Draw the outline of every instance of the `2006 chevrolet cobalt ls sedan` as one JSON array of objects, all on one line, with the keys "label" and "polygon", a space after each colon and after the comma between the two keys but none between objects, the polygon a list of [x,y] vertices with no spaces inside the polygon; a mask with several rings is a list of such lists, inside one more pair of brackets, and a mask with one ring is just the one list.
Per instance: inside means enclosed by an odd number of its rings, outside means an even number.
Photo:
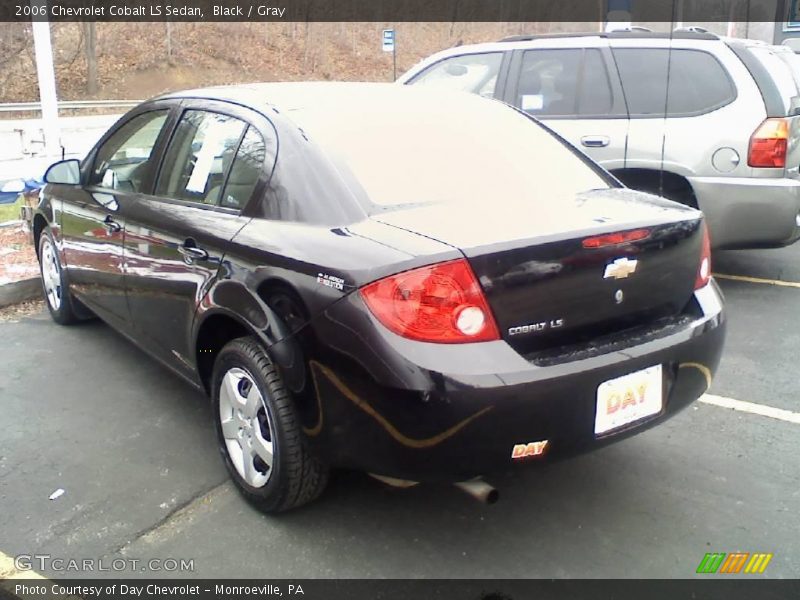
[{"label": "2006 chevrolet cobalt ls sedan", "polygon": [[50,169],[33,225],[48,306],[54,320],[64,325],[96,314],[212,397],[219,448],[233,480],[247,498],[265,511],[281,511],[306,503],[322,493],[330,467],[347,467],[406,481],[462,481],[524,462],[536,462],[595,448],[658,424],[699,397],[708,387],[721,355],[725,327],[721,295],[710,275],[709,242],[701,212],[626,188],[530,116],[497,102],[472,96],[371,84],[266,84],[189,91],[146,101],[119,120],[83,161],[56,162]]}]

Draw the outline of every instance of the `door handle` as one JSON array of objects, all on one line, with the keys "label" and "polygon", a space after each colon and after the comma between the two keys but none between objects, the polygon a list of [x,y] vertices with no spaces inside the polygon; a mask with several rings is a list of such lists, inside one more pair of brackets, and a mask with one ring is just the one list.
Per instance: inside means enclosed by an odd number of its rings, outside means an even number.
[{"label": "door handle", "polygon": [[122,226],[117,222],[112,219],[110,215],[106,215],[103,222],[107,230],[109,235],[120,232],[122,230]]},{"label": "door handle", "polygon": [[178,252],[185,257],[183,258],[188,264],[194,260],[204,260],[208,258],[208,252],[205,250],[196,246],[195,242],[191,239],[187,239],[183,244],[178,246]]},{"label": "door handle", "polygon": [[596,147],[605,147],[609,145],[610,141],[609,136],[598,135],[596,136],[585,136],[581,138],[581,144],[585,147],[595,148]]}]

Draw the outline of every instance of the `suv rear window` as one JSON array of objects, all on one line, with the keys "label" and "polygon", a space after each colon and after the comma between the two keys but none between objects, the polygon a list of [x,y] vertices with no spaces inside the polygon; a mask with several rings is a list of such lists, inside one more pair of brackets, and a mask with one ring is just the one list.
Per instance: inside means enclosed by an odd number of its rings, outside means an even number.
[{"label": "suv rear window", "polygon": [[[732,81],[722,65],[710,54],[703,51],[683,49],[668,49],[614,48],[613,52],[618,67],[630,116],[692,116],[713,111],[732,102],[737,95]],[[670,89],[667,95],[667,81]]]}]

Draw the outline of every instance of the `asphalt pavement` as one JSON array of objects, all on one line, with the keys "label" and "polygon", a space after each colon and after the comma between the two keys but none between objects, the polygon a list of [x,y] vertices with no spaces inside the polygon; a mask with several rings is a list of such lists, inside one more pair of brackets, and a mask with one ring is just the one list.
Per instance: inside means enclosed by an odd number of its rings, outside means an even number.
[{"label": "asphalt pavement", "polygon": [[[263,516],[243,501],[228,480],[215,446],[207,400],[101,322],[59,328],[44,313],[0,326],[0,556],[42,553],[61,558],[192,560],[193,571],[158,573],[142,571],[68,573],[72,576],[313,577],[511,577],[692,577],[705,552],[766,552],[774,555],[763,575],[745,577],[798,577],[800,573],[800,421],[798,366],[800,355],[800,247],[777,250],[717,253],[714,266],[727,299],[729,335],[723,362],[709,394],[757,407],[771,407],[770,417],[699,402],[663,425],[594,453],[492,480],[502,495],[497,505],[483,506],[451,486],[424,486],[403,490],[390,489],[360,473],[339,473],[319,502],[280,516]],[[48,498],[59,488],[65,493],[53,501]],[[43,575],[64,575],[43,567]]]}]

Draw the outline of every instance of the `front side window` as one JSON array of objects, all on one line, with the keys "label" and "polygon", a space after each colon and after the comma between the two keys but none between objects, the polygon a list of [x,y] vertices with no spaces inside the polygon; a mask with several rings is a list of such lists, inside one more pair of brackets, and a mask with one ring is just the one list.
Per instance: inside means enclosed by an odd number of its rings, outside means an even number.
[{"label": "front side window", "polygon": [[165,109],[144,113],[133,118],[123,125],[98,149],[90,177],[89,184],[113,190],[132,192],[140,192],[151,173],[153,166],[151,158],[155,144],[167,118],[169,111]]},{"label": "front side window", "polygon": [[690,116],[713,111],[733,101],[737,93],[732,82],[721,64],[711,54],[702,51],[682,49],[625,48],[613,50],[630,116]]},{"label": "front side window", "polygon": [[221,197],[226,175],[233,160],[246,126],[243,121],[224,114],[198,110],[187,110],[178,125],[166,153],[156,187],[156,195],[174,199],[213,205],[217,205]]},{"label": "front side window", "polygon": [[593,49],[543,49],[526,51],[523,57],[522,66],[518,83],[517,104],[521,109],[536,117],[587,115],[606,115],[611,113],[613,97],[610,82],[603,58],[599,50]]},{"label": "front side window", "polygon": [[501,52],[492,53],[463,55],[443,60],[429,67],[410,82],[415,85],[422,85],[439,87],[451,90],[475,93],[485,97],[492,98],[495,94],[498,75],[503,56]]}]

